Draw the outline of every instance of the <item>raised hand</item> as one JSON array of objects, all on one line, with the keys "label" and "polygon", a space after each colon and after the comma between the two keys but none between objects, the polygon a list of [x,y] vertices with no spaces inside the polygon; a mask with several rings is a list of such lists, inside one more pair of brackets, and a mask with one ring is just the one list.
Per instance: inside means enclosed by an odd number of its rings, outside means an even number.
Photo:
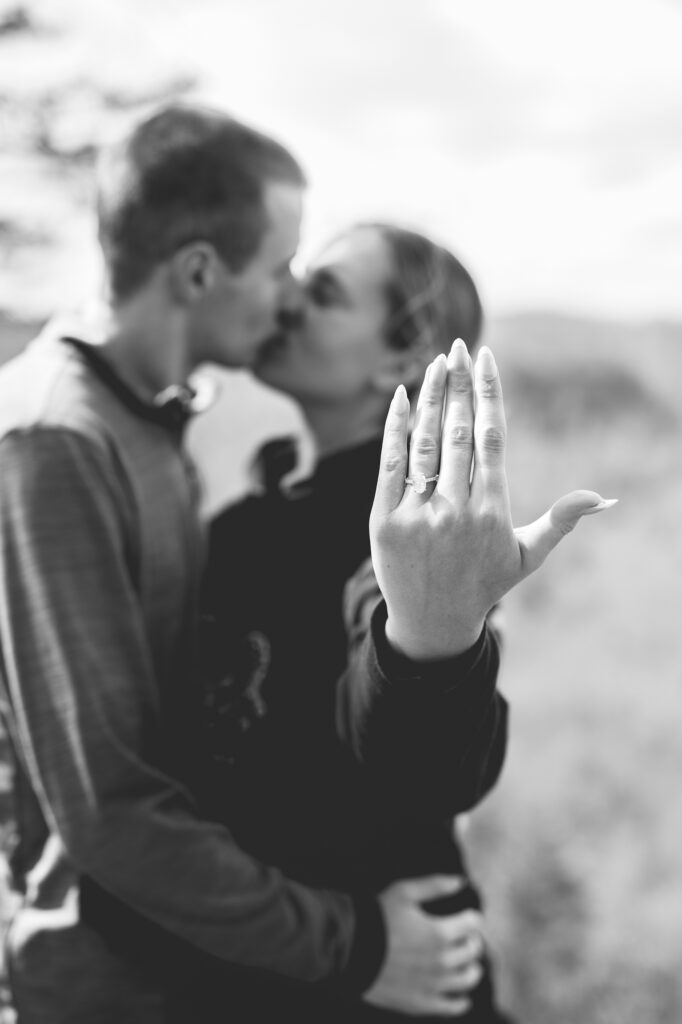
[{"label": "raised hand", "polygon": [[506,426],[499,373],[490,348],[482,347],[474,369],[464,342],[457,339],[447,360],[442,354],[429,366],[419,397],[415,427],[408,450],[409,403],[404,388],[398,387],[387,416],[377,489],[370,519],[372,558],[377,578],[388,608],[386,635],[395,648],[416,661],[451,657],[472,646],[480,634],[487,611],[515,585],[538,568],[561,539],[572,530],[582,516],[599,512],[615,504],[592,491],[574,491],[560,498],[544,515],[528,526],[513,529],[505,467]]},{"label": "raised hand", "polygon": [[373,985],[363,996],[364,1000],[380,1007],[412,1015],[454,1017],[466,1013],[472,1006],[467,994],[480,982],[483,972],[481,959],[484,949],[482,914],[474,910],[463,910],[447,916],[434,916],[423,909],[422,904],[435,899],[450,896],[462,887],[463,881],[456,877],[435,875],[395,883],[379,895],[387,928],[387,955],[381,971]]}]

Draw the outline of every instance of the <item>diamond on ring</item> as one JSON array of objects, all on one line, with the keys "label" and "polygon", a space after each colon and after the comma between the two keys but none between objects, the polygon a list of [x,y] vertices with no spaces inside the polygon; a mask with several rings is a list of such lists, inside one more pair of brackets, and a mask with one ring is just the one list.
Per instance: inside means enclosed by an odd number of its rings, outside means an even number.
[{"label": "diamond on ring", "polygon": [[427,483],[434,482],[438,480],[439,473],[427,478],[424,473],[417,472],[411,477],[405,477],[405,483],[411,485],[417,494],[421,494],[425,492]]}]

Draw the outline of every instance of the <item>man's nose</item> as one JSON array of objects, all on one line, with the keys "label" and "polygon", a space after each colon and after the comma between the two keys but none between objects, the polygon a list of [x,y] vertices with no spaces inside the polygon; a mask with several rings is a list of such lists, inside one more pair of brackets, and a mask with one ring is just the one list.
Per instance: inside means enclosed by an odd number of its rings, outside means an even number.
[{"label": "man's nose", "polygon": [[294,275],[290,274],[283,290],[278,319],[282,327],[293,328],[299,326],[303,318],[303,305],[304,293],[301,284]]}]

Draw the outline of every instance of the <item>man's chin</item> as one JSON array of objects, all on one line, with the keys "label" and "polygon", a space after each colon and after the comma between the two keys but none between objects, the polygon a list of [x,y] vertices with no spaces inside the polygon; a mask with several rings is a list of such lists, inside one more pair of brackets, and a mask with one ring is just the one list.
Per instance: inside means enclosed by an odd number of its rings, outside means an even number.
[{"label": "man's chin", "polygon": [[285,332],[280,331],[272,334],[262,341],[258,348],[252,365],[252,369],[255,375],[260,377],[262,372],[267,374],[267,368],[274,363],[278,362],[285,353],[288,347],[288,338]]}]

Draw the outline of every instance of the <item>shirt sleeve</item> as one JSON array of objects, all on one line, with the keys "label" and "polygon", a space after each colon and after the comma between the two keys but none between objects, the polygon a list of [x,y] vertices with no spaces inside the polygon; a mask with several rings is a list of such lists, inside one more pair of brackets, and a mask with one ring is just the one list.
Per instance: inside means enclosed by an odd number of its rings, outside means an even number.
[{"label": "shirt sleeve", "polygon": [[356,760],[369,774],[382,800],[423,817],[453,816],[474,807],[498,779],[506,753],[508,708],[505,700],[496,687],[499,664],[499,649],[495,632],[486,625],[473,647],[454,658],[428,663],[416,663],[394,651],[385,638],[386,606],[366,564],[344,594],[344,613],[349,634],[349,663],[337,687],[337,730]]},{"label": "shirt sleeve", "polygon": [[170,778],[155,763],[160,717],[160,696],[143,627],[139,596],[131,582],[122,517],[123,487],[104,448],[74,431],[42,428],[11,433],[0,444],[0,626],[1,662],[21,758],[51,831],[57,834],[78,872],[91,877],[102,888],[172,934],[221,959],[267,969],[302,980],[346,977],[350,989],[363,990],[377,972],[384,952],[379,905],[330,891],[312,890],[292,882],[239,849],[227,829],[200,819],[189,792]]}]

